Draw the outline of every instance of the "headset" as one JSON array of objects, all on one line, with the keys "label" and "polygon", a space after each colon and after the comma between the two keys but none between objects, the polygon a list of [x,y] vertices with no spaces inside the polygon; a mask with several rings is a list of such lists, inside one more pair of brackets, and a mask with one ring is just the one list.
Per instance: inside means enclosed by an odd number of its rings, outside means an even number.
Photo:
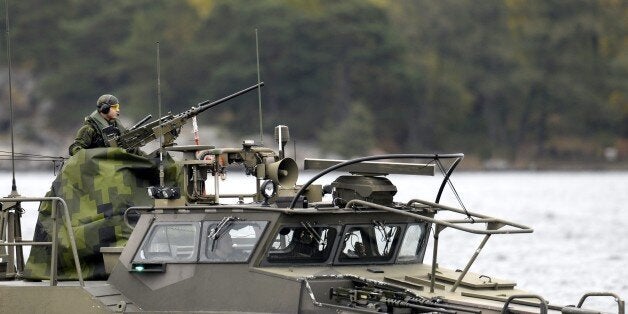
[{"label": "headset", "polygon": [[103,113],[104,114],[108,114],[111,108],[111,106],[109,103],[113,96],[114,95],[108,95],[107,99],[99,104],[99,112]]}]

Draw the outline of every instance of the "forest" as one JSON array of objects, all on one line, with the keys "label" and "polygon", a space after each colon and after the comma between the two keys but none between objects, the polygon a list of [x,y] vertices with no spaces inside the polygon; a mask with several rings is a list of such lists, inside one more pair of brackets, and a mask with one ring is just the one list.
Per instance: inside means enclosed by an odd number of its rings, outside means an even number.
[{"label": "forest", "polygon": [[[504,160],[514,167],[526,167],[531,163],[564,161],[585,163],[628,160],[628,1],[616,0],[450,0],[428,1],[400,0],[108,0],[25,0],[8,2],[10,33],[3,32],[0,84],[0,131],[4,143],[9,129],[7,60],[12,63],[12,100],[17,121],[26,120],[17,130],[39,143],[67,147],[83,118],[94,109],[97,97],[110,92],[119,98],[124,116],[134,122],[149,114],[158,115],[157,61],[163,110],[177,113],[208,99],[217,99],[258,82],[257,53],[262,82],[263,129],[270,134],[275,124],[288,124],[293,139],[317,144],[323,152],[346,157],[377,153],[463,152],[478,160]],[[202,115],[198,124],[218,126],[236,134],[254,134],[259,131],[258,96],[252,92]],[[6,25],[6,14],[1,14],[1,25]]]}]

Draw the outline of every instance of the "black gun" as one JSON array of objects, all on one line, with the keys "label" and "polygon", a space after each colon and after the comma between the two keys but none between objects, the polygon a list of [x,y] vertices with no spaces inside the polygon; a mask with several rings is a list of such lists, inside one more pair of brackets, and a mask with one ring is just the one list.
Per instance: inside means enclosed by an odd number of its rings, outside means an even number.
[{"label": "black gun", "polygon": [[345,306],[366,308],[380,312],[389,312],[394,308],[407,308],[416,310],[420,312],[435,312],[447,314],[454,314],[458,311],[479,314],[481,311],[450,305],[439,303],[426,298],[416,297],[406,292],[383,289],[367,286],[357,287],[353,289],[340,287],[331,289],[329,294],[331,298],[335,298]]},{"label": "black gun", "polygon": [[151,141],[163,136],[162,146],[164,147],[173,145],[175,139],[179,136],[181,127],[191,118],[207,110],[231,99],[239,96],[264,85],[265,83],[261,82],[230,95],[214,101],[207,100],[188,110],[175,115],[169,113],[165,116],[159,119],[143,125],[147,118],[143,119],[132,128],[125,132],[119,135],[114,135],[108,138],[109,147],[121,147],[128,150],[138,148],[143,146]]}]

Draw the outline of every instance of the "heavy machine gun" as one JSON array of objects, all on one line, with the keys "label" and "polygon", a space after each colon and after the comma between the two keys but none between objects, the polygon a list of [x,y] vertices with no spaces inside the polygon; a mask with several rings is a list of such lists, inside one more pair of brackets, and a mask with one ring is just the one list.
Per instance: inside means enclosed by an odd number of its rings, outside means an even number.
[{"label": "heavy machine gun", "polygon": [[454,314],[459,312],[479,314],[480,311],[470,309],[452,305],[444,304],[438,301],[412,295],[406,292],[400,291],[396,291],[369,286],[363,286],[361,287],[347,288],[343,287],[331,288],[328,296],[332,299],[336,299],[340,304],[350,307],[367,309],[376,312],[385,312],[392,313],[394,308],[401,308],[410,309],[412,313],[423,313],[428,312],[433,313]]},{"label": "heavy machine gun", "polygon": [[162,147],[172,146],[179,135],[181,127],[191,118],[205,111],[231,99],[239,96],[260,87],[265,84],[261,82],[259,83],[220,99],[213,101],[208,100],[200,103],[197,106],[175,115],[169,114],[159,119],[146,124],[142,124],[151,117],[148,116],[127,131],[119,135],[116,134],[109,136],[107,140],[110,147],[120,147],[128,150],[139,148],[163,135]]}]

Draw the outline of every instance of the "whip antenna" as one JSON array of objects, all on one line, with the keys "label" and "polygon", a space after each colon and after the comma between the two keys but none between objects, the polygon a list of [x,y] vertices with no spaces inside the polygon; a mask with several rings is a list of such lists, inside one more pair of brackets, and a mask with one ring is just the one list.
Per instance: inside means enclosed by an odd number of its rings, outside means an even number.
[{"label": "whip antenna", "polygon": [[[3,209],[0,230],[0,242],[22,242],[21,216],[24,211],[19,202],[13,202],[15,203],[3,205],[9,205],[7,209]],[[15,159],[14,136],[14,119],[12,99],[12,75],[10,40],[9,13],[8,0],[5,0],[6,16],[7,51],[8,67],[9,95],[10,119],[11,145],[12,179],[12,189],[9,197],[17,198],[21,196],[18,194],[15,176]],[[3,260],[7,263],[5,269],[1,274],[6,278],[20,277],[24,269],[24,255],[22,246],[16,246],[14,247],[9,247],[8,251],[3,249],[0,253],[9,253]]]},{"label": "whip antenna", "polygon": [[[160,84],[160,51],[159,40],[156,43],[156,55],[157,61],[156,59],[157,71],[157,89],[158,111],[158,121],[161,121],[162,113],[161,93]],[[159,143],[160,146],[159,151],[159,172],[160,186],[163,187],[164,185],[164,177],[163,154],[163,138],[162,140],[163,134],[163,127],[160,126],[160,130]]]},{"label": "whip antenna", "polygon": [[12,187],[11,196],[18,195],[17,191],[15,175],[15,160],[14,137],[14,119],[13,115],[12,94],[11,59],[10,38],[9,17],[9,13],[8,0],[5,0],[6,16],[7,51],[8,67],[9,96],[10,118],[11,145],[12,176]]},{"label": "whip antenna", "polygon": [[255,30],[256,48],[257,71],[258,95],[259,118],[260,138],[260,143],[263,147],[263,133],[262,112],[261,94],[260,75],[259,57],[258,32],[257,27]]}]

